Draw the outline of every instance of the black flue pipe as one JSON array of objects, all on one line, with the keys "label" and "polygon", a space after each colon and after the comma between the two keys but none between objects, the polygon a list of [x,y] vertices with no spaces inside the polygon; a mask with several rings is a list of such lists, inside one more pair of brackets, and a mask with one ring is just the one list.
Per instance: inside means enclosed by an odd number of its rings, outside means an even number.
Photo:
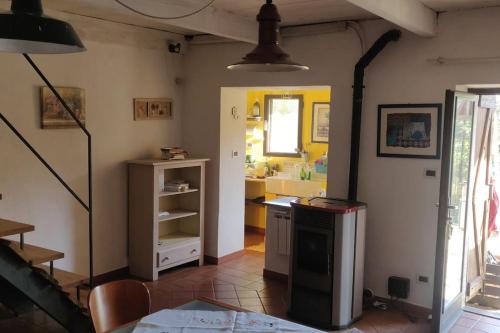
[{"label": "black flue pipe", "polygon": [[352,126],[351,139],[350,167],[349,178],[349,184],[348,199],[353,201],[357,200],[358,177],[359,167],[359,156],[360,144],[363,101],[364,78],[365,70],[375,57],[385,48],[387,44],[393,41],[398,41],[401,35],[401,31],[394,29],[387,32],[377,39],[373,45],[359,60],[355,67],[354,75],[353,96]]}]

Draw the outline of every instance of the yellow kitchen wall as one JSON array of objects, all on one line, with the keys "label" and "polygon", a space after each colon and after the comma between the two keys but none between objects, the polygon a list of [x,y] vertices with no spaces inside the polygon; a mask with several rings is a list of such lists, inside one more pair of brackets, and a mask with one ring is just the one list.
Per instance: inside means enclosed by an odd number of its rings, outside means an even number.
[{"label": "yellow kitchen wall", "polygon": [[[304,106],[303,113],[303,123],[302,133],[303,149],[309,153],[309,163],[312,163],[328,151],[328,143],[311,143],[313,107],[313,102],[330,102],[331,94],[331,89],[286,90],[278,89],[280,90],[249,90],[247,96],[247,115],[252,116],[254,102],[258,101],[260,105],[260,109],[262,121],[247,120],[247,143],[250,142],[253,144],[251,148],[247,145],[246,154],[252,154],[257,161],[264,160],[263,149],[264,122],[265,102],[265,95],[303,95]],[[278,164],[279,170],[283,170],[284,161],[299,162],[303,160],[299,158],[268,157],[268,161],[272,164]],[[257,137],[253,136],[257,133]]]}]

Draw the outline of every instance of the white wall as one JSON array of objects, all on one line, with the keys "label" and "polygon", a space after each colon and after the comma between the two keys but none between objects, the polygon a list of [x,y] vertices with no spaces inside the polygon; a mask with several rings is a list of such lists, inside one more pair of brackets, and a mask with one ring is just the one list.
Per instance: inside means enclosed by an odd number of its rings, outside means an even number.
[{"label": "white wall", "polygon": [[[231,236],[227,230],[220,230],[220,221],[219,202],[217,195],[219,188],[219,175],[226,177],[218,168],[223,164],[219,157],[224,153],[219,150],[220,126],[220,87],[291,86],[324,86],[333,85],[333,102],[340,111],[350,109],[351,79],[352,73],[350,68],[354,66],[355,60],[346,50],[355,50],[357,57],[361,55],[359,44],[353,32],[335,35],[335,44],[330,41],[333,35],[310,36],[306,45],[315,45],[314,50],[308,51],[303,38],[285,40],[285,46],[295,50],[294,55],[298,60],[309,59],[313,69],[308,73],[239,73],[226,71],[225,66],[236,61],[251,49],[250,45],[236,43],[215,45],[195,46],[191,47],[186,58],[185,89],[185,112],[183,116],[183,145],[195,155],[211,157],[211,161],[207,166],[207,187],[206,242],[205,247],[207,255],[218,257],[228,254],[227,249],[233,248]],[[337,175],[348,172],[348,156],[345,148],[348,144],[350,129],[345,124],[350,122],[350,112],[337,114],[338,122],[333,124],[335,137],[339,150],[334,149],[338,157],[332,161]],[[332,177],[331,184],[335,195],[342,195],[347,190],[347,179],[343,177]],[[329,63],[331,57],[341,60],[325,70],[319,64]],[[234,195],[230,192],[222,192],[220,201],[224,197]],[[332,77],[338,78],[338,81],[332,81]],[[219,249],[225,250],[219,253]],[[228,178],[227,182],[233,181]]]},{"label": "white wall", "polygon": [[[406,276],[412,280],[409,302],[428,307],[432,306],[432,284],[415,284],[416,274],[425,274],[433,281],[437,215],[435,204],[438,198],[439,178],[424,178],[424,170],[428,168],[439,171],[440,160],[376,158],[377,105],[385,103],[444,103],[445,89],[452,89],[459,83],[500,83],[500,63],[476,63],[442,66],[427,62],[428,58],[444,57],[497,56],[500,52],[500,45],[493,39],[492,32],[500,30],[500,8],[485,9],[441,14],[439,18],[439,35],[427,40],[404,31],[401,41],[389,45],[374,61],[367,70],[362,132],[359,183],[359,199],[368,203],[367,251],[365,286],[373,289],[377,295],[386,296],[387,277],[391,275]],[[354,33],[348,32],[285,39],[284,46],[296,60],[311,66],[311,71],[295,73],[243,73],[226,71],[225,66],[237,60],[249,51],[251,46],[243,44],[228,44],[192,46],[187,57],[185,94],[186,110],[183,126],[185,146],[191,150],[213,159],[209,169],[209,187],[219,182],[219,134],[220,87],[272,85],[332,85],[333,116],[332,121],[329,176],[329,196],[347,196],[353,67],[361,54],[359,43]],[[207,206],[207,254],[217,256],[217,245],[228,241],[212,230],[217,224],[219,206],[214,197]],[[362,23],[369,46],[384,32],[394,27],[378,19]],[[215,194],[218,189],[216,185],[212,188]]]},{"label": "white wall", "polygon": [[[219,210],[218,239],[224,239],[224,242],[218,242],[218,246],[217,253],[219,257],[242,250],[244,248],[245,180],[245,172],[244,163],[245,157],[247,101],[247,90],[242,88],[221,88],[221,95],[220,124],[220,149],[219,153],[220,167],[219,187],[220,193],[231,194],[219,196]],[[233,108],[237,114],[233,116]],[[237,153],[238,157],[232,154]]]},{"label": "white wall", "polygon": [[[161,32],[79,17],[55,14],[64,19],[69,19],[75,26],[88,49],[85,53],[68,55],[32,56],[54,85],[80,87],[86,90],[87,116],[87,127],[93,135],[94,179],[94,212],[95,272],[99,274],[127,266],[127,174],[125,161],[157,154],[161,146],[181,145],[181,119],[182,99],[181,88],[175,84],[175,78],[182,73],[183,61],[181,56],[169,54],[166,49],[166,40],[180,37]],[[0,203],[0,217],[35,224],[36,231],[26,235],[26,242],[65,252],[66,258],[56,263],[59,267],[83,273],[87,273],[87,214],[2,123],[0,127],[0,192],[5,197]],[[87,199],[86,140],[78,129],[40,130],[39,87],[43,85],[21,55],[0,54],[0,110],[28,139],[83,198]],[[133,97],[172,97],[174,101],[174,120],[134,122],[132,103]]]}]

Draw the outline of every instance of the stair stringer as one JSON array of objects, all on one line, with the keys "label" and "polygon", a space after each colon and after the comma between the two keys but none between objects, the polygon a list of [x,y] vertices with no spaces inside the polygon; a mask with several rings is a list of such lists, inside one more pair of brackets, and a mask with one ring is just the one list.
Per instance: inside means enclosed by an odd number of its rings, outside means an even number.
[{"label": "stair stringer", "polygon": [[92,331],[92,325],[90,319],[79,306],[76,305],[59,286],[45,276],[37,269],[28,264],[7,246],[0,244],[0,276],[7,281],[10,285],[18,290],[37,306],[65,328],[72,333],[87,333]]}]

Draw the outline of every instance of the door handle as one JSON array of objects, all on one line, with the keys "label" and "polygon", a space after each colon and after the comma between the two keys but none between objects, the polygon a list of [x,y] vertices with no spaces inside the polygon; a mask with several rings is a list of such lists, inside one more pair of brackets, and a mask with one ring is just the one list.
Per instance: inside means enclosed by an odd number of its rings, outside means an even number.
[{"label": "door handle", "polygon": [[[452,209],[453,210],[458,209],[458,207],[454,205],[448,205],[447,207],[448,209]],[[434,205],[438,208],[441,206],[439,205],[441,204],[437,203]]]},{"label": "door handle", "polygon": [[327,259],[327,265],[328,265],[327,269],[328,275],[331,275],[331,254],[328,254]]}]

